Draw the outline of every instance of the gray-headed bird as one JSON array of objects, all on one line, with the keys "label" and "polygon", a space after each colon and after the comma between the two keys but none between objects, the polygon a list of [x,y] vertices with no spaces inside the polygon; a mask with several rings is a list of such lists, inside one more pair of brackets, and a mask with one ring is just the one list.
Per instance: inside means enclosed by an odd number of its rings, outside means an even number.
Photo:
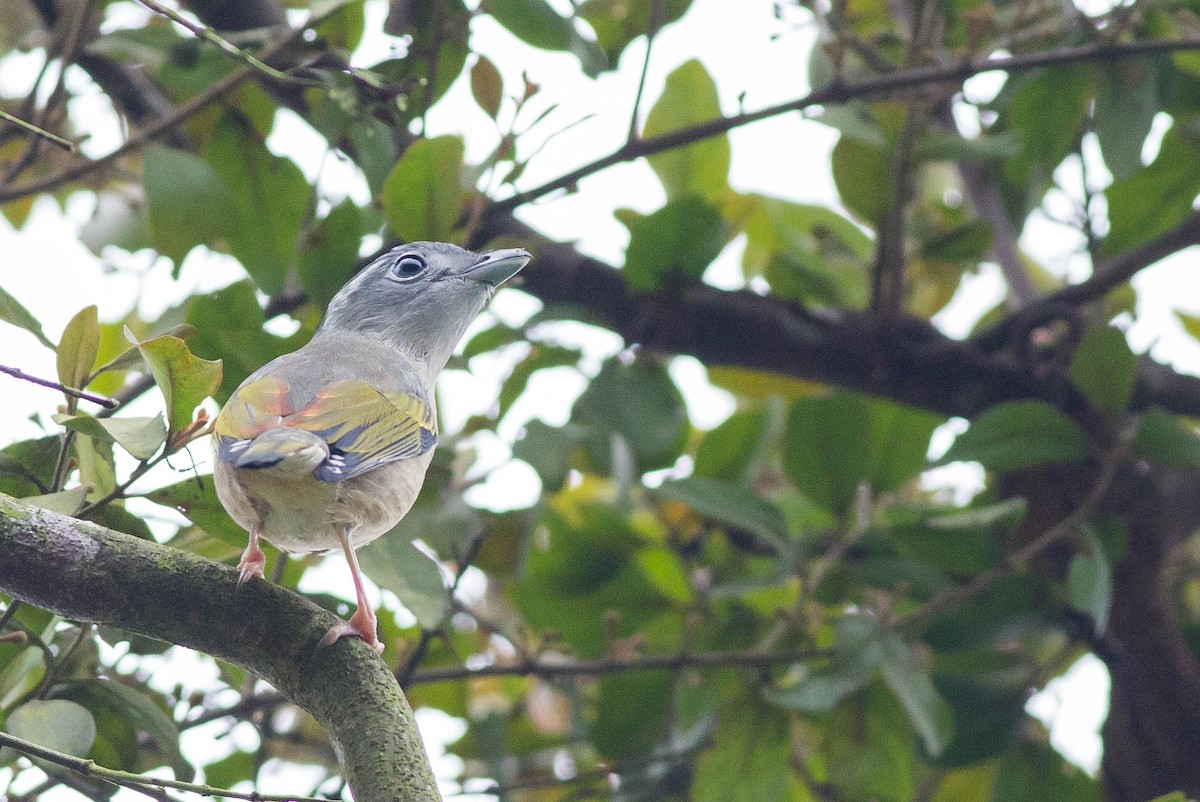
[{"label": "gray-headed bird", "polygon": [[433,386],[461,336],[498,287],[524,267],[532,257],[522,249],[507,249],[478,254],[448,244],[419,242],[395,248],[359,272],[332,300],[321,325],[307,346],[270,362],[242,382],[215,420],[215,483],[219,498],[231,517],[249,531],[249,543],[240,560],[240,585],[264,573],[265,559],[258,540],[262,537],[288,552],[309,553],[341,547],[349,564],[357,596],[357,610],[349,620],[331,628],[321,643],[328,645],[345,636],[358,635],[380,652],[375,614],[367,601],[355,550],[390,530],[410,510],[422,485],[438,439]]}]

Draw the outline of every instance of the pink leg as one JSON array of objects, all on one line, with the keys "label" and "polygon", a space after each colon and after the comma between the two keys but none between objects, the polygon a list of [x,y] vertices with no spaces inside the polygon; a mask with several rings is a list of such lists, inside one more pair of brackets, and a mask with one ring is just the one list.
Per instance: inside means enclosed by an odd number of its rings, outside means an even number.
[{"label": "pink leg", "polygon": [[259,538],[258,527],[250,529],[249,543],[242,555],[238,565],[240,573],[238,584],[239,588],[253,577],[264,578],[265,556],[259,545]]},{"label": "pink leg", "polygon": [[377,637],[377,621],[376,616],[366,596],[361,573],[355,550],[351,542],[349,528],[343,528],[337,533],[350,568],[357,595],[357,609],[349,621],[331,627],[321,642],[322,647],[331,645],[341,638],[349,636],[359,636],[378,653],[383,653],[384,647]]}]

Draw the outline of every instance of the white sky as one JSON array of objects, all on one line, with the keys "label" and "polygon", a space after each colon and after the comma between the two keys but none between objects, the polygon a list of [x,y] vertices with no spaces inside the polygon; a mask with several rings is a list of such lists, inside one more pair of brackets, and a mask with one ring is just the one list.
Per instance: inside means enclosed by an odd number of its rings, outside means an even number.
[{"label": "white sky", "polygon": [[[90,199],[77,195],[63,212],[44,199],[21,232],[0,221],[0,282],[43,322],[48,336],[56,340],[67,320],[82,306],[97,302],[103,321],[123,317],[137,297],[149,317],[195,293],[219,288],[245,275],[234,261],[198,249],[185,261],[179,281],[171,281],[169,263],[142,255],[109,254],[115,272],[77,243],[76,230],[92,213]],[[697,0],[682,22],[665,28],[654,43],[641,117],[660,93],[666,74],[688,59],[698,56],[718,82],[723,111],[748,110],[798,97],[805,91],[807,55],[815,34],[798,19],[776,20],[771,0],[743,0],[734,16],[723,0]],[[542,102],[560,105],[540,128],[548,133],[595,112],[597,116],[555,139],[529,167],[521,184],[533,187],[614,148],[623,141],[645,49],[644,39],[628,47],[618,69],[592,82],[581,75],[574,57],[530,49],[485,16],[472,23],[472,48],[489,55],[502,71],[508,95],[520,86],[522,68],[543,87]],[[818,123],[791,114],[731,131],[731,186],[799,201],[836,204],[828,157],[837,135]],[[580,250],[619,265],[629,236],[611,212],[622,206],[650,212],[664,202],[663,190],[645,161],[616,166],[582,181],[579,193],[542,200],[521,210],[520,217],[555,239],[576,241]],[[538,493],[536,477],[525,464],[509,460],[508,446],[524,421],[536,416],[552,423],[562,423],[585,381],[567,368],[540,373],[498,434],[476,437],[481,470],[496,468],[470,495],[471,503],[494,507],[527,506]],[[1198,372],[1200,348],[1177,324],[1174,308],[1200,315],[1200,298],[1188,259],[1179,254],[1138,276],[1139,316],[1129,332],[1132,345],[1187,372]],[[1088,656],[1029,703],[1030,712],[1051,724],[1055,746],[1093,772],[1101,756],[1098,730],[1106,709],[1107,675],[1100,662]],[[489,407],[514,356],[475,359],[471,371],[444,374],[439,390],[447,432]],[[482,158],[496,143],[496,126],[473,103],[466,81],[460,80],[429,116],[429,134],[466,132],[468,160]],[[0,376],[0,444],[40,434],[28,416],[52,412],[58,400],[51,392]],[[1055,273],[1078,279],[1088,267],[1073,255],[1078,236],[1041,216],[1028,225],[1021,244]],[[733,410],[729,395],[706,384],[702,365],[682,357],[671,366],[697,426],[712,427]],[[936,319],[947,333],[961,335],[1002,291],[998,271],[987,266],[965,282],[951,307]],[[320,164],[324,142],[293,115],[283,112],[268,143],[274,151],[295,158],[311,179]],[[0,336],[0,362],[46,378],[55,375],[53,355],[24,333],[6,326]],[[618,337],[581,326],[562,326],[555,335],[584,346],[591,369],[622,346]],[[107,152],[120,134],[98,97],[77,101],[92,130],[89,155]],[[394,51],[394,42],[379,32],[383,7],[374,3],[356,63],[367,66]],[[322,187],[331,194],[366,201],[366,190],[354,171],[330,159],[322,175]],[[5,61],[0,93],[23,97],[41,63],[37,55]],[[539,308],[536,301],[518,291],[500,292],[489,314],[510,322],[521,322]],[[706,276],[715,286],[740,287],[740,242],[734,241]],[[930,476],[930,481],[969,492],[979,483],[979,472],[969,467]],[[349,589],[341,560],[324,566],[318,584],[338,593]],[[457,724],[422,713],[430,743],[446,739]],[[1078,194],[1079,165],[1064,165],[1059,174],[1068,191],[1051,200],[1059,204]],[[1000,80],[995,75],[976,78],[971,91],[994,93]],[[197,662],[176,649],[177,668],[192,673]],[[281,777],[271,793],[308,790]],[[188,749],[204,749],[205,732],[188,735]],[[177,478],[166,472],[146,478],[149,486]],[[949,430],[934,441],[934,451],[943,450],[950,440]],[[151,413],[158,399],[148,396],[139,405]],[[443,776],[454,771],[453,761],[439,763]],[[135,17],[143,12],[132,7],[122,13]],[[513,111],[506,101],[501,117]]]}]

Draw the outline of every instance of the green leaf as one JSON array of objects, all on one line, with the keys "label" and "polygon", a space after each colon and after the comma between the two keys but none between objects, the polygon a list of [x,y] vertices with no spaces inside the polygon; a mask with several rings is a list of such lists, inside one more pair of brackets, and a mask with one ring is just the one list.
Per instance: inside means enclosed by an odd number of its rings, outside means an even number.
[{"label": "green leaf", "polygon": [[52,493],[25,497],[21,502],[64,515],[73,516],[83,505],[87,496],[88,488],[82,485],[71,489]]},{"label": "green leaf", "polygon": [[0,492],[20,498],[43,492],[51,487],[55,464],[62,440],[56,434],[45,437],[13,443],[0,450]]},{"label": "green leaf", "polygon": [[1192,430],[1182,424],[1177,417],[1159,407],[1151,407],[1141,417],[1133,446],[1134,455],[1149,462],[1183,470],[1194,470],[1200,468],[1200,440]]},{"label": "green leaf", "polygon": [[746,486],[693,477],[685,479],[668,481],[647,492],[660,499],[682,503],[701,515],[753,533],[778,553],[789,551],[787,524],[782,514],[776,506],[758,497]]},{"label": "green leaf", "polygon": [[190,344],[193,353],[208,359],[216,359],[222,363],[221,385],[216,395],[218,402],[224,403],[242,381],[256,370],[280,355],[296,350],[307,342],[313,331],[312,324],[303,326],[290,337],[279,337],[264,330],[265,318],[256,296],[252,282],[244,280],[207,295],[193,296],[186,307],[186,318],[198,331]]},{"label": "green leaf", "polygon": [[881,654],[880,669],[886,683],[899,700],[914,728],[920,737],[927,753],[932,756],[940,755],[952,740],[954,729],[953,713],[946,701],[939,696],[928,674],[917,666],[908,644],[893,631],[882,634],[880,646]]},{"label": "green leaf", "polygon": [[[5,710],[9,708],[22,697],[37,687],[45,676],[46,668],[46,653],[38,646],[27,646],[23,648],[16,644],[2,644],[0,648],[0,656],[8,658],[1,662],[3,669],[0,673],[0,710]],[[6,657],[5,652],[12,654],[11,658]]]},{"label": "green leaf", "polygon": [[311,229],[299,256],[298,275],[301,285],[311,301],[323,309],[338,291],[356,273],[359,247],[363,232],[362,215],[353,200],[347,199],[334,208]]},{"label": "green leaf", "polygon": [[[30,700],[11,712],[4,723],[4,731],[13,736],[52,750],[78,757],[86,756],[96,736],[96,726],[91,714],[82,705],[66,700],[51,699],[47,700]],[[12,750],[6,747],[0,750],[0,766],[11,760]],[[34,758],[36,764],[51,772],[57,771],[53,765]]]},{"label": "green leaf", "polygon": [[210,243],[223,238],[231,229],[230,208],[230,191],[210,164],[186,151],[154,145],[147,148],[143,159],[144,171],[143,180],[151,240],[155,250],[179,264],[194,245]]},{"label": "green leaf", "polygon": [[1141,153],[1155,116],[1160,107],[1157,95],[1158,75],[1152,60],[1137,60],[1117,66],[1099,63],[1097,73],[1100,84],[1095,93],[1094,127],[1105,162],[1116,181],[1126,179],[1141,168]]},{"label": "green leaf", "polygon": [[749,410],[735,413],[722,423],[707,433],[696,450],[693,472],[694,477],[741,483],[745,481],[767,433],[767,413],[762,410]]},{"label": "green leaf", "polygon": [[592,744],[601,756],[620,762],[633,759],[653,752],[667,721],[671,696],[672,675],[664,670],[612,674],[602,677],[597,684],[596,717],[589,725],[588,731]]},{"label": "green leaf", "polygon": [[462,180],[464,146],[461,137],[448,135],[430,139],[419,139],[409,146],[385,180],[380,200],[388,224],[399,237],[407,241],[450,241],[454,239],[452,232],[458,221],[463,197]]},{"label": "green leaf", "polygon": [[561,16],[544,0],[484,0],[481,7],[518,38],[538,49],[567,51],[576,55],[585,74],[594,77],[608,64],[604,54],[596,45],[580,35],[576,29],[573,20]]},{"label": "green leaf", "polygon": [[1112,568],[1105,552],[1095,533],[1085,526],[1087,550],[1075,554],[1071,559],[1068,569],[1067,584],[1068,596],[1071,606],[1091,617],[1096,634],[1103,635],[1107,629],[1113,598],[1113,587]]},{"label": "green leaf", "polygon": [[881,627],[878,621],[862,615],[846,615],[833,623],[835,655],[828,665],[802,674],[799,680],[782,688],[766,690],[764,697],[773,704],[789,709],[809,713],[825,712],[833,709],[843,699],[864,687],[883,658],[880,642]]},{"label": "green leaf", "polygon": [[1005,176],[1016,185],[1029,184],[1031,175],[1039,182],[1048,180],[1052,172],[1073,148],[1080,133],[1089,104],[1093,69],[1090,64],[1050,68],[1039,72],[1015,88],[1008,106],[1008,128],[1021,133],[1022,151],[1015,157],[1007,160],[1004,165]]},{"label": "green leaf", "polygon": [[1200,172],[1193,167],[1200,161],[1200,139],[1193,132],[1184,130],[1177,124],[1164,135],[1158,156],[1150,165],[1133,173],[1127,178],[1115,182],[1105,190],[1111,230],[1101,243],[1101,256],[1109,256],[1121,253],[1157,237],[1183,220],[1192,210],[1192,205],[1200,189]]},{"label": "green leaf", "polygon": [[832,155],[832,171],[835,184],[844,205],[863,220],[875,226],[879,225],[891,201],[891,165],[887,154],[881,149],[860,139],[843,136],[835,146]]},{"label": "green leaf", "polygon": [[625,280],[632,289],[639,292],[655,292],[675,282],[698,281],[729,240],[730,232],[717,210],[700,198],[689,196],[670,201],[667,205],[635,222],[631,229],[624,270]]},{"label": "green leaf", "polygon": [[161,414],[150,417],[122,417],[100,418],[84,415],[75,416],[56,414],[52,417],[55,422],[67,428],[106,442],[114,442],[120,445],[134,457],[140,460],[146,460],[155,454],[166,440],[166,430]]},{"label": "green leaf", "polygon": [[497,119],[503,94],[503,85],[501,75],[492,61],[485,56],[480,55],[472,66],[470,72],[470,85],[473,97],[478,105],[492,118]]},{"label": "green leaf", "polygon": [[526,424],[520,439],[513,445],[513,456],[529,464],[537,473],[546,492],[555,492],[561,489],[567,478],[571,465],[571,453],[577,443],[577,434],[564,427],[555,427],[535,419]]},{"label": "green leaf", "polygon": [[946,420],[943,416],[883,400],[870,400],[870,423],[871,455],[868,478],[875,491],[897,490],[918,474],[925,465],[931,436],[934,430]]},{"label": "green leaf", "polygon": [[34,335],[40,343],[49,348],[54,349],[55,345],[46,336],[39,321],[14,297],[0,286],[0,320],[24,329]]},{"label": "green leaf", "polygon": [[193,355],[183,340],[170,335],[164,335],[141,342],[126,328],[126,336],[138,349],[151,372],[164,397],[167,415],[168,431],[174,434],[193,422],[195,409],[203,400],[216,392],[221,380],[221,362],[204,360]]},{"label": "green leaf", "polygon": [[828,780],[847,800],[910,800],[914,797],[917,749],[905,713],[889,690],[879,682],[871,682],[863,691],[847,699],[835,709],[822,729],[823,762],[828,768]]},{"label": "green leaf", "polygon": [[231,545],[244,546],[247,541],[247,533],[230,518],[216,495],[214,484],[211,475],[199,478],[191,478],[147,493],[144,497],[153,502],[176,510],[206,532]]},{"label": "green leaf", "polygon": [[790,802],[793,798],[789,792],[791,773],[789,769],[792,751],[787,717],[779,711],[761,707],[761,702],[751,699],[738,699],[721,709],[712,737],[713,745],[701,753],[697,761],[690,799],[694,802]]},{"label": "green leaf", "polygon": [[[669,200],[694,195],[712,201],[721,199],[728,190],[728,175],[730,160],[730,147],[727,135],[704,138],[690,144],[648,156],[647,160],[663,184]],[[643,138],[663,136],[679,129],[721,118],[722,114],[715,84],[700,61],[693,59],[683,64],[668,75],[662,94],[647,116],[642,133]]]},{"label": "green leaf", "polygon": [[384,535],[363,547],[360,552],[366,574],[382,588],[393,592],[416,619],[418,624],[425,629],[435,629],[442,624],[449,608],[449,598],[438,563],[412,544],[407,538]]},{"label": "green leaf", "polygon": [[[174,773],[176,779],[187,782],[193,779],[196,771],[180,752],[178,727],[165,709],[144,693],[116,681],[94,679],[73,682],[56,692],[61,696],[67,696],[84,705],[99,704],[103,710],[115,712],[131,725],[135,733],[145,733]],[[99,716],[100,710],[93,710],[93,715]],[[146,750],[140,750],[144,756]]]},{"label": "green leaf", "polygon": [[621,435],[633,452],[643,471],[671,466],[682,450],[688,429],[688,419],[682,396],[662,364],[652,358],[640,358],[628,365],[615,358],[608,360],[575,404],[572,419],[603,434],[602,440],[606,448],[610,442],[608,434],[614,432]]},{"label": "green leaf", "polygon": [[1004,403],[991,408],[979,416],[965,433],[960,435],[939,462],[943,464],[966,460],[977,461],[990,471],[1009,471],[1040,464],[1077,461],[1091,453],[1091,443],[1085,432],[1076,424],[1050,405],[1039,401],[1017,401]]},{"label": "green leaf", "polygon": [[1020,800],[1024,802],[1098,802],[1101,798],[1099,783],[1081,770],[1067,763],[1055,749],[1048,744],[1026,739],[1007,753],[999,763],[991,798],[995,800]]},{"label": "green leaf", "polygon": [[100,345],[100,328],[95,304],[84,308],[74,315],[65,328],[56,355],[59,381],[69,388],[82,390],[95,365]]},{"label": "green leaf", "polygon": [[1099,409],[1117,416],[1128,408],[1133,395],[1137,369],[1137,358],[1130,349],[1124,334],[1117,329],[1109,327],[1097,327],[1087,331],[1077,347],[1070,366],[1070,377],[1083,393]]},{"label": "green leaf", "polygon": [[922,242],[921,255],[926,259],[952,263],[965,263],[972,265],[985,257],[992,245],[993,239],[993,231],[990,225],[982,220],[971,220]]},{"label": "green leaf", "polygon": [[596,36],[597,43],[607,55],[609,65],[617,65],[621,54],[631,41],[648,34],[653,36],[657,29],[678,19],[690,8],[692,0],[586,0],[577,6],[577,14],[589,23]]},{"label": "green leaf", "polygon": [[231,223],[225,235],[231,254],[241,262],[260,290],[273,296],[283,290],[288,274],[295,264],[301,229],[309,204],[312,190],[299,167],[293,161],[272,154],[258,137],[253,136],[230,118],[225,118],[216,126],[205,156],[231,194],[225,213]]},{"label": "green leaf", "polygon": [[784,466],[789,476],[803,494],[817,504],[841,516],[847,514],[854,502],[859,485],[868,479],[871,470],[872,456],[869,401],[856,394],[840,392],[827,396],[798,399],[790,408],[784,440]]}]

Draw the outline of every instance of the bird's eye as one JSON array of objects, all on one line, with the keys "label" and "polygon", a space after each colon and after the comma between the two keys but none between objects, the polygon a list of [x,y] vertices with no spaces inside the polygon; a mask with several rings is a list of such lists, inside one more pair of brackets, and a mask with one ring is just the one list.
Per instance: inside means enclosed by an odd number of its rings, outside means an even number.
[{"label": "bird's eye", "polygon": [[399,257],[393,265],[391,271],[396,278],[403,280],[407,280],[412,279],[423,273],[427,266],[425,261],[419,256],[415,254],[406,254]]}]

